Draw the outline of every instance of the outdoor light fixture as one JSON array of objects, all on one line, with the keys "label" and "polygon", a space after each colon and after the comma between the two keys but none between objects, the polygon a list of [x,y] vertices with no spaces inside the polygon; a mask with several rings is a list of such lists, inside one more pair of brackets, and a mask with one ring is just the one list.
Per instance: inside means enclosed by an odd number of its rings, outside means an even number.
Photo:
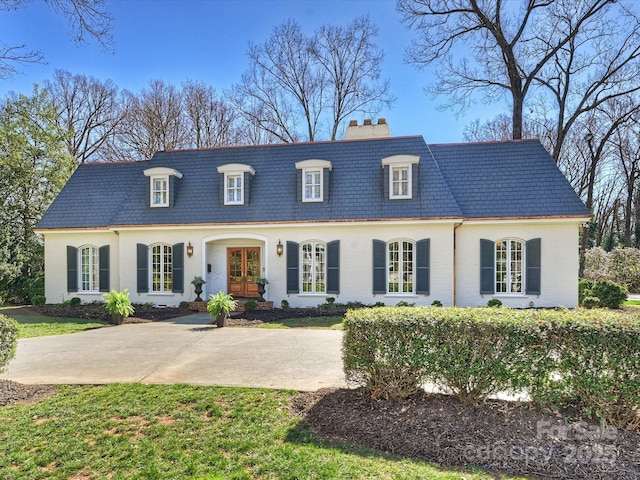
[{"label": "outdoor light fixture", "polygon": [[193,255],[194,251],[194,249],[190,242],[186,248],[186,252],[189,258],[190,257]]},{"label": "outdoor light fixture", "polygon": [[276,250],[278,256],[282,256],[284,249],[284,248],[280,240],[279,241],[277,245]]}]

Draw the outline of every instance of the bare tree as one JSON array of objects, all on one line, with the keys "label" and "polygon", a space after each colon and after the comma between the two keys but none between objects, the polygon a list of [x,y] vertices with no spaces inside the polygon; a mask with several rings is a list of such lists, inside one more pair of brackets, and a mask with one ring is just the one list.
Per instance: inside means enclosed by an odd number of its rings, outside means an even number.
[{"label": "bare tree", "polygon": [[[314,141],[320,137],[335,139],[341,123],[350,115],[356,112],[370,113],[378,111],[381,106],[390,104],[392,100],[388,94],[389,82],[380,79],[380,64],[382,60],[382,52],[374,46],[373,40],[378,30],[367,17],[354,20],[348,27],[323,26],[312,37],[306,37],[297,22],[289,20],[274,29],[272,36],[261,45],[250,45],[248,55],[251,63],[249,68],[242,76],[241,82],[234,86],[229,96],[245,121],[265,131],[270,136],[283,142]],[[322,134],[324,125],[328,126],[328,134]]]},{"label": "bare tree", "polygon": [[622,179],[624,186],[623,210],[624,224],[624,247],[632,247],[633,223],[637,224],[639,220],[636,215],[637,205],[634,209],[634,204],[637,200],[638,183],[640,179],[640,124],[635,120],[632,125],[626,125],[626,128],[619,129],[612,140],[614,154],[617,158],[619,167],[622,174]]},{"label": "bare tree", "polygon": [[[105,49],[109,50],[113,41],[111,34],[113,20],[105,5],[105,0],[45,0],[48,6],[55,12],[62,15],[68,20],[70,29],[75,41],[79,43],[85,41],[88,36],[101,44]],[[0,79],[10,78],[19,72],[20,65],[44,62],[44,56],[40,52],[29,49],[25,44],[9,45],[0,40]],[[0,0],[0,12],[24,8],[32,0]]]},{"label": "bare tree", "polygon": [[[149,159],[156,151],[178,149],[187,146],[186,141],[187,137],[185,121],[182,112],[182,94],[176,87],[159,80],[152,80],[148,89],[143,89],[138,97],[129,91],[124,91],[125,113],[123,120],[119,126],[114,145],[111,141],[105,148],[105,153],[109,160]],[[116,158],[111,157],[116,154]]]},{"label": "bare tree", "polygon": [[[607,44],[614,47],[608,60],[612,70],[600,71],[600,84],[608,85],[612,81],[622,81],[616,71],[635,61],[637,41],[637,19],[622,5],[614,11],[611,0],[528,0],[519,10],[516,3],[496,0],[398,0],[398,8],[403,16],[404,22],[420,34],[408,52],[410,61],[420,67],[435,65],[436,82],[431,86],[432,93],[448,95],[449,100],[445,107],[458,107],[463,110],[478,92],[486,102],[494,102],[506,95],[512,106],[512,139],[522,138],[524,103],[540,83],[559,91],[557,109],[562,110],[575,99],[569,98],[567,89],[557,88],[559,84],[570,85],[566,78],[554,78],[549,74],[558,75],[558,71],[571,75],[584,72],[575,72],[576,63],[604,52],[599,46]],[[574,108],[578,116],[590,106],[596,108],[595,91],[590,103]],[[613,29],[611,18],[625,17],[625,22],[618,21]],[[555,148],[559,152],[562,145],[562,138],[557,138]],[[566,135],[565,126],[564,120],[558,130]],[[599,66],[607,64],[607,59],[593,63]],[[559,112],[559,118],[565,118],[564,112]]]},{"label": "bare tree", "polygon": [[335,140],[341,123],[351,115],[358,111],[372,116],[377,114],[383,106],[389,106],[394,102],[389,93],[389,81],[381,79],[381,66],[384,56],[383,51],[372,42],[378,33],[378,28],[365,16],[354,20],[347,27],[324,25],[318,30],[311,45],[313,57],[325,71],[327,84],[326,91],[327,97],[331,96],[331,140]]},{"label": "bare tree", "polygon": [[57,112],[57,122],[64,134],[67,150],[80,164],[93,158],[96,153],[110,137],[114,135],[119,124],[123,118],[123,112],[118,95],[118,89],[111,80],[102,81],[83,75],[73,75],[66,71],[56,70],[53,79],[45,83]]},{"label": "bare tree", "polygon": [[[304,36],[299,25],[294,20],[289,20],[275,28],[271,37],[261,45],[251,44],[247,55],[251,63],[250,68],[242,76],[241,82],[233,88],[232,97],[236,106],[246,119],[256,124],[283,142],[294,142],[305,136],[310,142],[315,139],[322,107],[324,80],[320,72],[313,68],[313,61],[309,39]],[[304,133],[297,131],[298,125],[304,125]],[[255,115],[259,110],[260,116]]]},{"label": "bare tree", "polygon": [[195,148],[203,148],[237,144],[238,138],[238,133],[235,126],[236,120],[236,112],[222,99],[217,97],[214,88],[201,83],[193,82],[185,82],[182,87],[185,120],[188,126],[188,143]]}]

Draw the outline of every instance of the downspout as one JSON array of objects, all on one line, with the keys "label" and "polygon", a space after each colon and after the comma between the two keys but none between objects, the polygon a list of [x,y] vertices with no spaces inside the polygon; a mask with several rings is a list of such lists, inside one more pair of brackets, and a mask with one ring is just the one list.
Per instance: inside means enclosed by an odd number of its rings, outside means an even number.
[{"label": "downspout", "polygon": [[460,223],[454,224],[453,235],[453,306],[457,306],[457,300],[456,296],[457,292],[457,268],[456,237],[457,229],[461,226],[463,222],[458,222]]}]

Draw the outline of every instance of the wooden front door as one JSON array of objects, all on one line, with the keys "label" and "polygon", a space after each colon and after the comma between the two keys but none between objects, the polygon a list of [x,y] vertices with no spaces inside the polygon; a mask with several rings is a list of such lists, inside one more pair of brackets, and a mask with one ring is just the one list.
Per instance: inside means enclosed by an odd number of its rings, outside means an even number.
[{"label": "wooden front door", "polygon": [[261,267],[259,247],[229,247],[227,251],[228,279],[228,292],[235,297],[259,297],[255,280],[260,277]]}]

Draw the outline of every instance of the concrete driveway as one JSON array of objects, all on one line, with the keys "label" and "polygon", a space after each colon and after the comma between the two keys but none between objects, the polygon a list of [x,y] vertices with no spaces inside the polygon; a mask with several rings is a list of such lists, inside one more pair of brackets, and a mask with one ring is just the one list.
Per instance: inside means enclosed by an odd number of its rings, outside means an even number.
[{"label": "concrete driveway", "polygon": [[279,388],[302,390],[314,390],[325,387],[345,386],[341,360],[342,331],[328,330],[236,328],[217,328],[206,324],[211,318],[201,314],[181,318],[174,321],[113,326],[72,334],[19,340],[16,356],[10,363],[7,371],[0,377],[22,383],[33,384],[96,384],[130,382],[161,384],[183,383],[211,385]]}]

